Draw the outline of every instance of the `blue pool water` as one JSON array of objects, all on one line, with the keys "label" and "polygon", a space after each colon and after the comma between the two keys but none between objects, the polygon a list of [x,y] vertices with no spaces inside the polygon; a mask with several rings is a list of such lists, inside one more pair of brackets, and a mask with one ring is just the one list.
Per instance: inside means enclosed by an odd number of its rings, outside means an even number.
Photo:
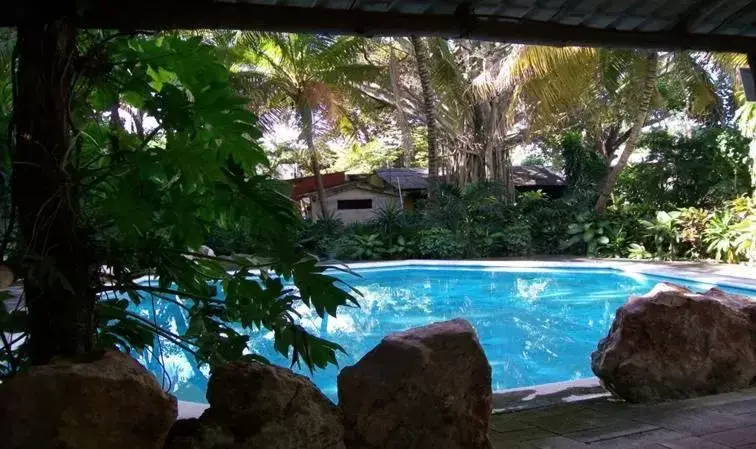
[{"label": "blue pool water", "polygon": [[[340,366],[353,364],[378,343],[387,334],[430,323],[460,317],[469,321],[475,328],[492,368],[494,391],[524,386],[592,377],[589,356],[610,326],[616,310],[631,295],[644,294],[658,282],[669,281],[688,286],[698,291],[708,289],[711,285],[632,274],[606,269],[534,269],[483,267],[403,266],[357,270],[360,278],[342,273],[333,273],[362,292],[361,308],[342,308],[336,318],[322,319],[302,305],[302,325],[314,334],[338,343],[347,351],[338,358]],[[208,371],[205,367],[197,369],[192,357],[163,341],[163,365],[147,353],[138,357],[180,400],[204,402]],[[337,394],[336,379],[339,368],[330,368],[310,374],[306,369],[298,370],[309,376],[324,393],[336,401]],[[166,303],[155,310],[158,322],[178,332],[185,330],[186,322],[178,307]],[[253,349],[275,363],[288,366],[287,361],[273,350],[271,333],[261,332],[252,335],[251,342]],[[140,312],[145,318],[153,319],[153,310],[146,301]],[[756,296],[754,291],[723,288],[734,293]]]}]

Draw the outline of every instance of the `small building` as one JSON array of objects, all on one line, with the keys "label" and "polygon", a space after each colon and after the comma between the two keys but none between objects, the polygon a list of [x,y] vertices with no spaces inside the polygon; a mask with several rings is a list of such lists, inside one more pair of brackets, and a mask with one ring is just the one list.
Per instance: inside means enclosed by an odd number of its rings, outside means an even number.
[{"label": "small building", "polygon": [[[391,187],[402,194],[403,198],[410,200],[405,203],[405,207],[412,204],[414,199],[425,196],[428,185],[427,179],[428,175],[427,169],[421,168],[389,168],[377,170],[371,178],[371,183],[382,183]],[[511,167],[512,181],[516,190],[520,192],[535,191],[539,190],[554,198],[562,196],[567,188],[567,183],[561,176],[542,166],[521,165]]]},{"label": "small building", "polygon": [[511,166],[511,171],[512,181],[517,192],[540,191],[552,198],[557,198],[562,196],[565,192],[568,186],[566,181],[561,176],[542,166],[527,165]]},{"label": "small building", "polygon": [[[428,179],[427,168],[387,168],[377,170],[371,174],[348,175],[342,172],[323,175],[323,182],[326,194],[326,206],[331,214],[340,219],[346,224],[367,221],[373,218],[377,211],[393,203],[408,211],[414,210],[418,200],[426,196],[428,187]],[[511,174],[515,188],[521,192],[540,190],[550,197],[560,197],[566,189],[567,185],[563,178],[548,169],[538,166],[513,166]],[[292,179],[293,186],[292,197],[299,202],[302,213],[306,218],[316,218],[321,216],[319,204],[316,200],[317,196],[317,185],[314,176]]]},{"label": "small building", "polygon": [[[368,221],[373,218],[378,210],[388,207],[390,203],[399,203],[399,196],[392,189],[369,183],[370,175],[347,175],[342,172],[322,176],[326,195],[326,207],[331,214],[346,224]],[[317,185],[313,176],[290,180],[294,183],[292,195],[294,199],[299,201],[301,211],[305,217],[313,219],[321,216],[320,207],[317,197]]]}]

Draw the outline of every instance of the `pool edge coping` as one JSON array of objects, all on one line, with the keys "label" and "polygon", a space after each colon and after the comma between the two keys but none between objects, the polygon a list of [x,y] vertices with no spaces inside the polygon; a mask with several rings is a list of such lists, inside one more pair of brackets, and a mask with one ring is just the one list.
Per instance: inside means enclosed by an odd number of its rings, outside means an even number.
[{"label": "pool edge coping", "polygon": [[678,267],[646,262],[635,262],[623,260],[576,260],[564,261],[518,260],[505,261],[489,260],[448,260],[426,259],[407,259],[408,260],[360,262],[351,262],[342,264],[353,270],[373,268],[397,268],[403,266],[443,266],[521,268],[540,268],[544,269],[573,268],[589,268],[616,271],[621,273],[638,274],[661,277],[704,284],[720,285],[726,287],[751,290],[756,290],[756,277],[752,278],[725,274],[707,273],[702,273]]},{"label": "pool edge coping", "polygon": [[[526,410],[534,408],[546,407],[557,403],[572,402],[595,399],[599,397],[609,397],[610,395],[601,385],[599,379],[595,377],[579,379],[492,391],[492,415]],[[209,404],[189,401],[177,400],[178,415],[177,419],[197,418],[208,408]]]}]

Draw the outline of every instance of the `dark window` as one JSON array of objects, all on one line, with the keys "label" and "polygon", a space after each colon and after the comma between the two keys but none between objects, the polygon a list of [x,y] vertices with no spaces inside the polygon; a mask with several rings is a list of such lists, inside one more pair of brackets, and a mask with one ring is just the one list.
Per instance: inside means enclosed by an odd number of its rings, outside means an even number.
[{"label": "dark window", "polygon": [[372,199],[357,199],[353,200],[337,200],[337,210],[345,210],[368,209],[372,209]]}]

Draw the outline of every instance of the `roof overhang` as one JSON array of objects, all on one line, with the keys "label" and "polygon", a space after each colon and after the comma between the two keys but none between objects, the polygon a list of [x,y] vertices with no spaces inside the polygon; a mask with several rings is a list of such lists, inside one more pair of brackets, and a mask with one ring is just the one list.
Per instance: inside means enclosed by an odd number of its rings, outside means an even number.
[{"label": "roof overhang", "polygon": [[[79,13],[81,27],[130,30],[183,29],[236,29],[353,34],[370,36],[391,35],[435,35],[447,37],[481,39],[533,44],[671,49],[691,49],[717,51],[756,52],[756,2],[745,0],[475,0],[468,1],[452,0],[243,0],[233,1],[201,0],[143,0],[116,2],[105,0],[89,0]],[[0,26],[16,26],[27,17],[38,17],[47,5],[35,0],[17,2],[6,8],[0,18]]]}]

